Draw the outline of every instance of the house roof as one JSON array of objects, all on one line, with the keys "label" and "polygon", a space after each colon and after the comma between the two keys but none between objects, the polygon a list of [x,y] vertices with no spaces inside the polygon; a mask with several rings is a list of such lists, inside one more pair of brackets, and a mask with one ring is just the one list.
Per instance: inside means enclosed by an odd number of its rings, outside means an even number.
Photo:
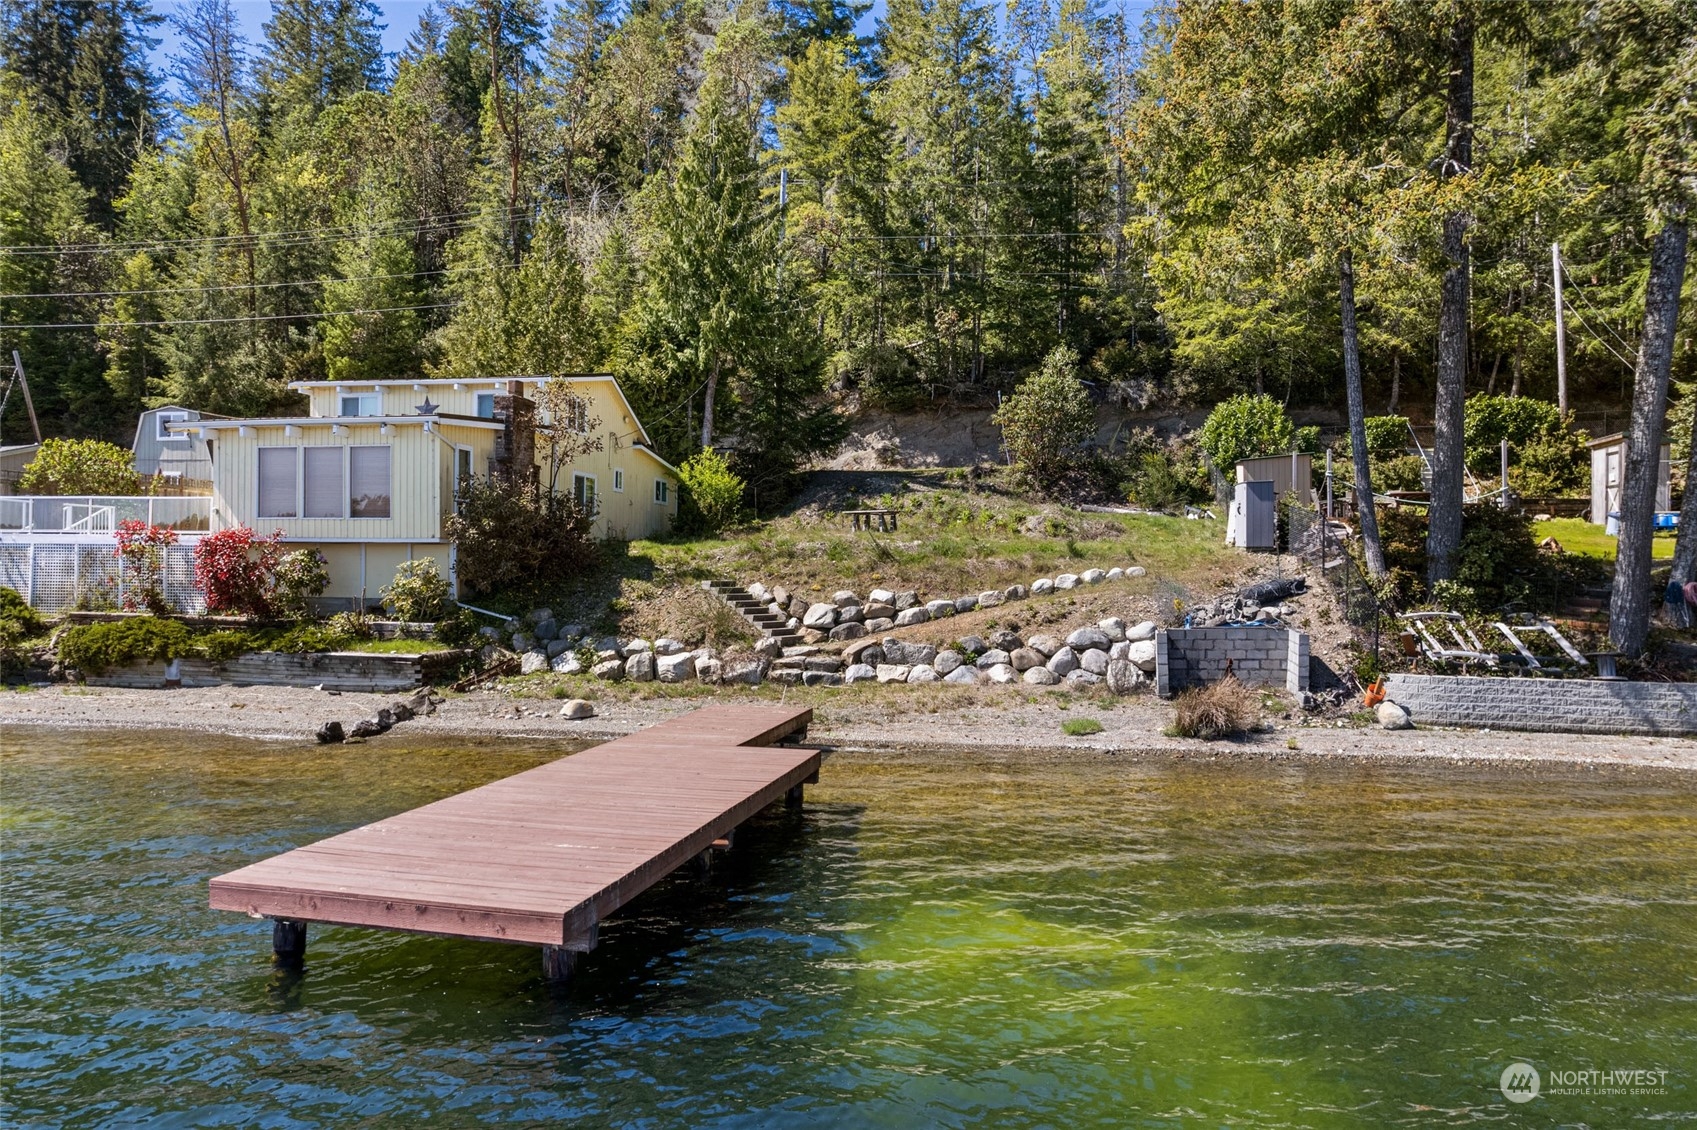
[{"label": "house roof", "polygon": [[[1587,446],[1593,449],[1618,445],[1624,442],[1625,432],[1617,432],[1605,436],[1599,437],[1590,441]],[[1665,449],[1671,445],[1665,438],[1660,445]]]},{"label": "house roof", "polygon": [[299,427],[353,427],[371,425],[399,425],[440,423],[499,431],[504,426],[501,422],[475,417],[445,414],[430,415],[333,417],[275,417],[193,421],[167,425],[167,430],[228,430],[233,428],[294,426]]}]

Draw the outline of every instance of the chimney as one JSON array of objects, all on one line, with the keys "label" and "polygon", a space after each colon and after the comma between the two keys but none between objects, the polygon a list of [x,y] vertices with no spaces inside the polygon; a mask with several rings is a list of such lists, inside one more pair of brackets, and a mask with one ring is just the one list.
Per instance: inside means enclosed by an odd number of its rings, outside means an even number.
[{"label": "chimney", "polygon": [[492,462],[492,474],[511,485],[524,485],[531,482],[535,463],[535,429],[536,407],[534,402],[523,395],[524,386],[520,380],[508,381],[507,390],[494,398],[493,418],[504,426],[497,435]]}]

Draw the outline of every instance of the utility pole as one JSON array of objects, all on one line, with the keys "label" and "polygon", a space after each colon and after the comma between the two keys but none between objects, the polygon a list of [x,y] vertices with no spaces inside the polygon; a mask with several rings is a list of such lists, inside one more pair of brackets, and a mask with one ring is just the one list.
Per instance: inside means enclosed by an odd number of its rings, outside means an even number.
[{"label": "utility pole", "polygon": [[1563,290],[1563,271],[1558,243],[1553,243],[1551,248],[1554,286],[1556,338],[1557,391],[1558,410],[1563,414],[1567,412],[1568,404],[1565,362],[1565,332]]},{"label": "utility pole", "polygon": [[15,377],[21,386],[28,417],[36,444],[43,443],[42,436],[20,353],[17,349],[12,351]]}]

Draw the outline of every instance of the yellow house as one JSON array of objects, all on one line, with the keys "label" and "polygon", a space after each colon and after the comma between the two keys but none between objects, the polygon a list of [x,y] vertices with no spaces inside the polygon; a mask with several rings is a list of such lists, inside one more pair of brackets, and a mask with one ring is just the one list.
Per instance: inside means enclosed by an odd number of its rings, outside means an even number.
[{"label": "yellow house", "polygon": [[677,512],[677,470],[659,456],[614,376],[601,374],[544,378],[351,382],[297,382],[289,387],[309,397],[309,415],[299,417],[199,420],[169,426],[204,437],[212,458],[214,530],[245,526],[265,535],[278,530],[293,548],[317,548],[327,560],[331,582],[324,596],[340,605],[374,600],[403,561],[430,556],[450,575],[455,557],[444,528],[456,505],[456,485],[465,478],[486,476],[514,456],[532,463],[533,482],[548,483],[548,436],[556,422],[541,417],[544,434],[533,433],[529,397],[552,381],[568,382],[585,407],[572,429],[601,440],[601,447],[561,466],[553,485],[559,493],[570,493],[593,512],[597,537],[640,538],[665,532]]}]

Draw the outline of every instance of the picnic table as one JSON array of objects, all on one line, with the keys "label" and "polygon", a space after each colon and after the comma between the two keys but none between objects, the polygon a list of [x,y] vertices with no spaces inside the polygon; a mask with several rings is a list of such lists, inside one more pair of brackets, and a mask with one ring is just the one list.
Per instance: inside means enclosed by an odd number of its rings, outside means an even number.
[{"label": "picnic table", "polygon": [[875,521],[877,530],[893,532],[897,530],[897,511],[890,509],[858,509],[845,511],[844,515],[851,518],[853,530],[858,531],[864,528],[871,531]]}]

